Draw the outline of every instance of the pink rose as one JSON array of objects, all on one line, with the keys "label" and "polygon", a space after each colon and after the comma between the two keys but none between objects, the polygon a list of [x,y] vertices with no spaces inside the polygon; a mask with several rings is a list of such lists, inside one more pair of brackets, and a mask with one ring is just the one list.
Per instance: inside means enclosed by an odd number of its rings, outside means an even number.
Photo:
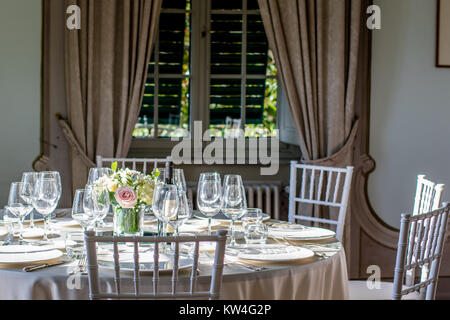
[{"label": "pink rose", "polygon": [[134,207],[137,203],[137,195],[133,188],[126,186],[122,186],[124,187],[119,187],[116,191],[114,195],[116,200],[121,207],[124,208],[130,208]]}]

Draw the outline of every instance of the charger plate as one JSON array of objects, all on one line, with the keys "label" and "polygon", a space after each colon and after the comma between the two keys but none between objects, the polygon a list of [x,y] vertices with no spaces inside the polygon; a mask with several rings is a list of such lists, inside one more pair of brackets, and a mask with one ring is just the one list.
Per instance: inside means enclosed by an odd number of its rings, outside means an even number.
[{"label": "charger plate", "polygon": [[26,265],[30,265],[51,262],[55,261],[59,259],[63,256],[63,252],[59,250],[55,249],[50,246],[39,246],[17,245],[12,245],[10,246],[4,246],[0,247],[0,266],[3,267],[13,266],[16,267]]}]

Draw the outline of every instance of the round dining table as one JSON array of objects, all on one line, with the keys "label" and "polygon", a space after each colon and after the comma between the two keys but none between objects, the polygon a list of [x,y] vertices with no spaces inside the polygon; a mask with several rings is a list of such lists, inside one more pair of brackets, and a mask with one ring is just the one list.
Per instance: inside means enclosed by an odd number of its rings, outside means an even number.
[{"label": "round dining table", "polygon": [[[293,244],[310,249],[314,252],[314,256],[302,261],[263,264],[257,269],[247,266],[233,263],[225,264],[220,299],[229,300],[346,300],[349,295],[347,270],[345,252],[340,242],[333,238],[328,240],[314,241],[297,241]],[[88,275],[72,272],[77,266],[77,262],[66,258],[62,264],[30,272],[25,272],[22,266],[0,266],[0,300],[89,300],[89,290]],[[212,270],[211,261],[204,257],[199,260],[198,277],[198,290],[208,288]],[[102,290],[114,293],[114,272],[108,269],[100,268],[99,276]],[[121,274],[122,293],[128,289],[133,293],[133,274]],[[53,223],[66,219],[70,219],[70,209],[57,210],[52,220]],[[152,289],[152,275],[141,275],[141,290]],[[59,232],[61,236],[50,239],[64,250],[65,232],[71,232],[66,230]],[[180,289],[184,280],[188,287],[189,275],[180,275]],[[227,225],[215,226],[216,229],[226,229]],[[167,287],[170,287],[170,274],[167,278]],[[274,239],[268,239],[268,243],[275,243]],[[164,275],[160,280],[164,287]],[[268,224],[274,223],[273,219],[269,220]],[[3,245],[8,245],[7,241],[2,241]],[[80,232],[80,228],[72,231]],[[0,212],[0,218],[4,213]],[[43,227],[37,223],[37,227]]]}]

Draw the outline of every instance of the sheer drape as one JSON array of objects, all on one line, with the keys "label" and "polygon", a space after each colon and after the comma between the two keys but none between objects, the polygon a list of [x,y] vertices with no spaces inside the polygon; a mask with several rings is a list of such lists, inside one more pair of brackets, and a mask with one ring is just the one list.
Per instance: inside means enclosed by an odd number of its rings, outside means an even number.
[{"label": "sheer drape", "polygon": [[66,7],[73,4],[78,5],[81,9],[81,30],[65,30],[65,62],[68,121],[59,120],[71,147],[72,179],[74,189],[84,185],[89,167],[93,165],[96,155],[111,157],[125,157],[130,147],[133,132],[141,106],[150,56],[157,29],[162,0],[66,0]]}]

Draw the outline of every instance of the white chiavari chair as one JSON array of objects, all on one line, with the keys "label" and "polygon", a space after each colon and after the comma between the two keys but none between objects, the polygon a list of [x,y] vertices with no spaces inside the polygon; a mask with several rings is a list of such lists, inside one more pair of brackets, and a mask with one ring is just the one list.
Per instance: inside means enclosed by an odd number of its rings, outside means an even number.
[{"label": "white chiavari chair", "polygon": [[[413,215],[417,215],[426,213],[430,212],[439,208],[441,204],[443,191],[444,191],[445,184],[437,184],[425,178],[425,175],[417,175],[417,183],[413,211]],[[412,284],[416,275],[415,269],[411,269],[406,272],[406,284]],[[421,276],[423,280],[426,277],[428,272],[428,265],[424,265],[421,270]],[[411,258],[415,259],[415,255]]]},{"label": "white chiavari chair", "polygon": [[[438,279],[440,267],[446,235],[447,224],[450,205],[445,203],[443,208],[427,213],[415,215],[404,214],[402,215],[394,279],[394,285],[392,297],[393,300],[399,300],[404,296],[414,292],[418,293],[420,299],[435,300]],[[407,270],[414,270],[423,274],[420,280],[412,279],[413,283],[407,283],[405,288],[404,286]],[[425,274],[421,269],[426,266]]]},{"label": "white chiavari chair", "polygon": [[[149,299],[206,299],[215,300],[219,298],[223,276],[224,260],[227,230],[218,230],[216,235],[204,236],[196,236],[158,237],[154,236],[134,237],[110,236],[96,236],[95,232],[89,231],[85,232],[85,239],[87,254],[89,284],[90,300],[109,299],[134,299],[138,300]],[[114,281],[115,293],[102,292],[99,277],[99,269],[97,255],[97,243],[112,243],[114,259]],[[216,245],[209,290],[197,291],[198,273],[199,248],[201,242],[215,242]],[[120,258],[118,243],[132,244],[133,250],[133,280],[134,288],[125,293],[121,283]],[[186,243],[194,243],[193,262],[190,274],[188,288],[180,282],[180,272],[179,268],[180,246]],[[154,244],[153,258],[154,264],[153,277],[141,277],[139,243]],[[160,247],[172,242],[174,248],[172,276],[161,280],[159,267],[160,255]],[[151,292],[146,292],[141,284],[145,281],[148,285],[151,280]]]},{"label": "white chiavari chair", "polygon": [[437,209],[441,206],[442,196],[444,190],[445,184],[437,184],[425,178],[425,175],[417,175],[417,184],[414,204],[413,211],[413,215],[423,214]]},{"label": "white chiavari chair", "polygon": [[[364,300],[391,299],[398,300],[402,299],[415,300],[431,300],[435,299],[437,285],[441,260],[445,241],[450,205],[445,203],[443,208],[426,213],[417,215],[405,214],[402,215],[396,260],[394,282],[378,282],[378,288],[369,289],[366,281],[350,281],[350,299],[355,300]],[[421,274],[421,278],[408,278],[407,271],[413,271]],[[427,267],[431,264],[431,268]]]},{"label": "white chiavari chair", "polygon": [[[336,238],[342,242],[344,226],[352,180],[353,167],[341,168],[316,166],[300,164],[292,160],[290,170],[289,207],[289,222],[294,223],[298,220],[335,225],[336,227]],[[327,219],[303,215],[297,209],[299,203],[314,205],[325,206],[339,209],[337,219]],[[298,175],[301,180],[296,180]],[[299,192],[296,191],[299,186]]]},{"label": "white chiavari chair", "polygon": [[156,168],[158,168],[159,164],[163,164],[163,168],[167,162],[171,161],[171,157],[163,158],[105,158],[101,156],[96,156],[96,163],[98,168],[105,167],[105,166],[109,167],[112,163],[117,162],[118,164],[118,168],[128,168],[134,170],[138,170],[145,174],[149,174]]}]

